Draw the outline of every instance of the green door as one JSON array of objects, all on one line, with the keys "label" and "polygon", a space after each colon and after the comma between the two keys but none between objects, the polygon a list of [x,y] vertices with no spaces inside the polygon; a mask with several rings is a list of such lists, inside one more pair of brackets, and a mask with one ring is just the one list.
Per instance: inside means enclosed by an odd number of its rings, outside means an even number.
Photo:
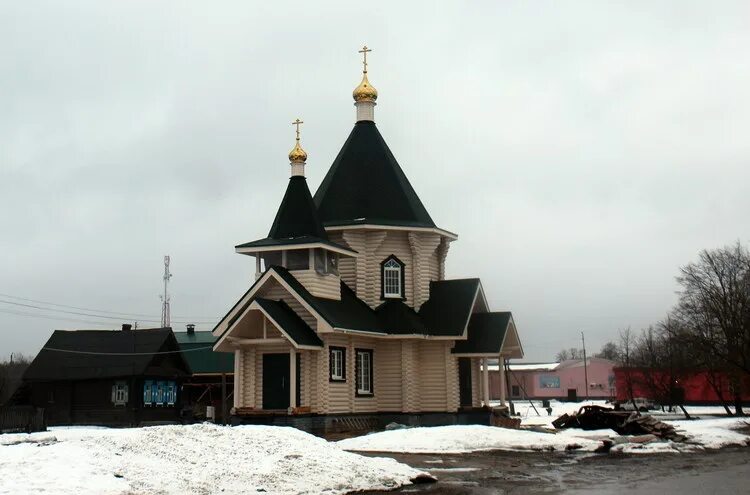
[{"label": "green door", "polygon": [[471,362],[470,358],[458,358],[459,378],[460,407],[468,407],[472,406],[472,391],[471,368]]},{"label": "green door", "polygon": [[282,354],[263,354],[262,360],[263,372],[262,384],[263,388],[263,409],[268,410],[288,409],[289,405],[290,392],[289,357],[288,353]]}]

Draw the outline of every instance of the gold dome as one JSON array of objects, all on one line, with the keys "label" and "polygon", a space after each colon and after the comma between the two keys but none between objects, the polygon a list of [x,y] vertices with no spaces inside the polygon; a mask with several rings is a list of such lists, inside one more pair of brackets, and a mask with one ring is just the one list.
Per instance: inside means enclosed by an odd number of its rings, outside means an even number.
[{"label": "gold dome", "polygon": [[307,158],[307,154],[300,145],[299,140],[297,140],[294,148],[290,152],[288,156],[291,163],[296,164],[304,164]]},{"label": "gold dome", "polygon": [[378,94],[377,90],[369,83],[366,72],[364,72],[363,77],[361,83],[357,86],[353,92],[353,98],[356,102],[365,101],[369,101],[373,102],[377,100]]}]

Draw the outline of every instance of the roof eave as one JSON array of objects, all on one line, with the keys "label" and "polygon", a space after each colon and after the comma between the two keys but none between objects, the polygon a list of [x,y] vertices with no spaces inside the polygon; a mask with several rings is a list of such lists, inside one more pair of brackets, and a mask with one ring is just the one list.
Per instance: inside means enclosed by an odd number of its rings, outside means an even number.
[{"label": "roof eave", "polygon": [[236,253],[254,256],[260,253],[273,251],[286,250],[296,250],[316,248],[322,248],[345,256],[354,257],[358,257],[358,253],[356,251],[335,246],[330,244],[318,243],[301,243],[299,244],[283,244],[258,247],[241,247],[243,245],[235,246],[235,251]]},{"label": "roof eave", "polygon": [[380,224],[372,222],[364,223],[340,223],[324,223],[326,231],[352,230],[354,229],[375,230],[391,230],[414,231],[435,233],[445,237],[452,241],[458,239],[458,235],[452,232],[436,227]]}]

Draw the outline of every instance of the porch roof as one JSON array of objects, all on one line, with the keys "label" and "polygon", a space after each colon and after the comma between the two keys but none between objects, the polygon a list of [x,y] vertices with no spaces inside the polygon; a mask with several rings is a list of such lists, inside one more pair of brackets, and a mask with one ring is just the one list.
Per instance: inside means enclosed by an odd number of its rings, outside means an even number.
[{"label": "porch roof", "polygon": [[493,312],[491,313],[476,313],[471,316],[468,329],[468,337],[466,340],[458,341],[452,351],[455,354],[476,354],[499,355],[512,317],[511,312]]},{"label": "porch roof", "polygon": [[323,347],[323,342],[311,328],[283,301],[277,301],[261,298],[256,298],[255,301],[268,315],[272,319],[279,325],[281,330],[292,340],[299,346],[308,346]]}]

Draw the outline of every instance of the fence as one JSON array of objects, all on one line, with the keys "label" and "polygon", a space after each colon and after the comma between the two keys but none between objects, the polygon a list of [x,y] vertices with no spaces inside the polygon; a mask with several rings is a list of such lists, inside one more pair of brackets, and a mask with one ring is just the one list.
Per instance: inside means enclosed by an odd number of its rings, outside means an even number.
[{"label": "fence", "polygon": [[26,432],[28,433],[46,430],[46,425],[43,408],[36,408],[32,406],[13,406],[9,407],[0,407],[0,433]]}]

